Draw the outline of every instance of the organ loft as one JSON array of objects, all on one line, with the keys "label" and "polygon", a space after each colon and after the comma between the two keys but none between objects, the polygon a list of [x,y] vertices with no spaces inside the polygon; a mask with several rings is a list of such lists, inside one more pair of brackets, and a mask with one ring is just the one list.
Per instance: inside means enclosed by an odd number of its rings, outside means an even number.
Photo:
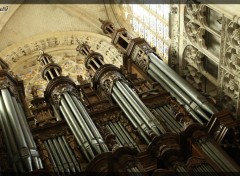
[{"label": "organ loft", "polygon": [[[97,30],[101,30],[101,34],[70,32],[57,32],[39,36],[28,41],[10,46],[2,51],[0,61],[0,175],[16,175],[20,174],[39,175],[119,175],[140,176],[211,175],[215,176],[228,175],[238,175],[240,171],[240,128],[238,104],[225,88],[216,87],[217,83],[214,76],[216,72],[213,61],[217,56],[208,53],[215,52],[216,46],[206,42],[219,41],[214,36],[233,35],[225,38],[230,41],[220,45],[229,45],[225,57],[235,54],[235,67],[232,66],[233,76],[238,68],[237,61],[237,39],[239,23],[235,18],[231,22],[231,14],[218,18],[221,14],[213,4],[208,5],[189,1],[185,4],[169,4],[169,10],[166,4],[159,5],[155,4],[134,4],[127,8],[126,4],[104,4],[109,14],[109,5],[119,13],[130,15],[125,20],[131,17],[132,30],[127,26],[118,25],[109,18],[97,18],[105,16],[100,13],[91,23],[98,24]],[[150,24],[146,29],[145,34],[152,27],[151,19],[154,18],[165,25],[164,32],[168,27],[177,28],[173,24],[179,14],[185,17],[184,38],[176,42],[174,30],[168,36],[173,37],[169,46],[170,39],[164,36],[149,41],[149,34],[143,36],[135,31],[136,24],[140,24],[141,16],[134,17],[139,9],[154,16],[149,18]],[[187,45],[184,50],[179,45],[178,51],[182,50],[185,61],[181,64],[177,53],[171,54],[174,50],[175,45],[186,40]],[[54,4],[58,8],[70,12],[79,12],[76,8]],[[158,40],[162,39],[164,51],[160,52]],[[194,64],[204,62],[198,72]],[[228,30],[228,34],[220,34],[219,28]],[[10,54],[17,45],[17,51],[14,56]],[[222,72],[231,71],[222,66]],[[213,22],[213,17],[219,19],[218,23]],[[171,16],[170,23],[165,22],[170,19],[165,13]],[[231,81],[228,90],[233,90]],[[93,4],[90,8],[98,9]],[[154,33],[158,33],[158,25],[157,27]],[[200,45],[199,37],[203,37]],[[121,6],[117,11],[115,6]],[[196,60],[190,63],[189,59]],[[204,29],[206,34],[201,33]],[[167,56],[165,51],[170,52]]]}]

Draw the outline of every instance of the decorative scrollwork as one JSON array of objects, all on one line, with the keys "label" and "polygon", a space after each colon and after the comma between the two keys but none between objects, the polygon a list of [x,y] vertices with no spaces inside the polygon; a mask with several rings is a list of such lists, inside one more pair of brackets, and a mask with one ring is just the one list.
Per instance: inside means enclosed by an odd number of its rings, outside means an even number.
[{"label": "decorative scrollwork", "polygon": [[61,84],[57,86],[56,86],[54,90],[52,91],[51,98],[55,105],[59,105],[61,97],[64,92],[69,92],[69,93],[74,95],[75,96],[79,99],[80,99],[80,97],[79,93],[76,88],[73,88],[75,87],[68,85],[70,84]]},{"label": "decorative scrollwork", "polygon": [[236,101],[238,97],[239,93],[239,81],[236,79],[235,79],[234,75],[231,74],[227,72],[223,75],[222,82],[222,87],[226,94],[228,95]]},{"label": "decorative scrollwork", "polygon": [[79,99],[80,99],[80,95],[77,89],[76,85],[72,80],[67,77],[63,76],[59,76],[52,80],[51,80],[47,86],[46,90],[44,94],[46,95],[44,95],[46,99],[46,100],[50,100],[52,103],[58,107],[59,107],[61,97],[64,92],[69,92],[69,93],[74,95],[75,96]]},{"label": "decorative scrollwork", "polygon": [[186,2],[186,9],[188,16],[189,14],[192,19],[197,19],[198,12],[199,8],[198,9],[199,4],[198,4],[194,1],[192,0],[190,0]]},{"label": "decorative scrollwork", "polygon": [[240,28],[239,24],[238,24],[234,22],[230,22],[228,25],[227,34],[228,39],[230,43],[233,47],[238,48],[240,47]]},{"label": "decorative scrollwork", "polygon": [[198,68],[200,71],[204,71],[203,64],[203,60],[204,54],[202,53],[197,49],[191,45],[188,45],[184,50],[183,57],[189,64],[193,66]]},{"label": "decorative scrollwork", "polygon": [[197,33],[198,29],[200,26],[195,23],[189,22],[185,24],[185,29],[189,39],[193,42],[196,42],[197,40]]},{"label": "decorative scrollwork", "polygon": [[240,73],[240,55],[235,48],[230,47],[228,48],[227,49],[225,54],[224,63],[235,75],[239,75]]},{"label": "decorative scrollwork", "polygon": [[133,49],[131,56],[133,62],[140,68],[144,71],[147,71],[149,63],[149,59],[147,55],[148,53],[152,53],[153,51],[153,50],[145,40],[142,40],[141,43],[136,44]]},{"label": "decorative scrollwork", "polygon": [[201,47],[204,48],[206,48],[204,36],[205,32],[205,29],[197,24],[190,21],[190,22],[185,23],[185,29],[188,37],[191,42],[196,43]]},{"label": "decorative scrollwork", "polygon": [[123,78],[121,74],[119,72],[115,71],[110,71],[108,72],[107,72],[101,77],[100,84],[101,87],[108,96],[110,96],[112,91],[113,86],[116,81],[121,79]]}]

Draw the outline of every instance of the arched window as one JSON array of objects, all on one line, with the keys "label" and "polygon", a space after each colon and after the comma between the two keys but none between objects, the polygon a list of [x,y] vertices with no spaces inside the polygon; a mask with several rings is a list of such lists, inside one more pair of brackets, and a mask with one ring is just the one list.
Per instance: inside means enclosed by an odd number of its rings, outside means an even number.
[{"label": "arched window", "polygon": [[167,63],[168,59],[168,52],[170,44],[169,30],[169,26],[170,4],[166,4],[166,0],[165,0],[163,4],[143,4],[145,3],[139,4],[121,4],[122,8],[121,7],[122,11],[125,20],[129,23],[133,31],[140,37],[142,37],[146,39],[152,47],[156,47],[157,52]]}]

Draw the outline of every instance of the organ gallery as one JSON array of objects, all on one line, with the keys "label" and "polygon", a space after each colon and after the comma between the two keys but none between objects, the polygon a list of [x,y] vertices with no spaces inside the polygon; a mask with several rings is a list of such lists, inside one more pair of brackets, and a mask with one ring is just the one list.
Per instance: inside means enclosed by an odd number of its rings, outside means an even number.
[{"label": "organ gallery", "polygon": [[[133,176],[184,175],[238,175],[240,170],[239,106],[235,96],[238,89],[236,81],[229,83],[229,87],[219,86],[221,81],[226,81],[226,74],[232,75],[232,79],[238,80],[238,47],[237,38],[239,26],[235,16],[231,22],[231,15],[221,15],[220,10],[222,6],[201,4],[194,1],[189,1],[184,4],[127,4],[114,4],[88,5],[79,4],[78,6],[58,4],[52,4],[46,7],[46,13],[57,13],[52,8],[64,11],[62,18],[79,13],[78,8],[99,10],[99,15],[94,20],[86,14],[78,18],[84,21],[82,27],[96,32],[73,31],[74,27],[66,31],[61,28],[55,30],[55,25],[49,24],[52,28],[45,29],[33,25],[33,29],[46,30],[44,34],[40,34],[25,40],[11,44],[10,40],[5,39],[8,46],[0,43],[1,52],[0,65],[0,175],[15,175],[19,174],[40,175],[125,175]],[[12,25],[11,20],[17,20],[17,14],[26,4],[19,6],[11,4],[18,11],[10,11],[5,13],[13,13],[12,17],[2,30],[3,34],[14,36],[11,32],[7,33],[4,29]],[[235,62],[227,65],[233,67],[225,68],[224,64],[215,67],[217,59],[225,59],[235,54]],[[182,26],[174,26],[183,18],[177,18],[178,13],[184,17],[184,33],[177,39],[177,32],[182,31]],[[101,13],[110,14],[109,6],[115,13],[116,20]],[[32,12],[25,12],[43,18],[42,13],[36,10],[36,14]],[[141,34],[142,24],[146,24],[144,35]],[[161,27],[160,23],[164,24],[162,34],[157,34]],[[217,40],[221,45],[219,53],[215,55],[218,45]],[[125,14],[127,19],[120,19],[121,14]],[[139,15],[138,10],[143,10],[143,16]],[[126,26],[118,25],[126,20]],[[213,18],[221,21],[213,23]],[[180,59],[180,50],[184,57]],[[20,25],[18,31],[25,27]],[[59,26],[63,25],[60,19]],[[29,29],[29,33],[35,33]]]}]

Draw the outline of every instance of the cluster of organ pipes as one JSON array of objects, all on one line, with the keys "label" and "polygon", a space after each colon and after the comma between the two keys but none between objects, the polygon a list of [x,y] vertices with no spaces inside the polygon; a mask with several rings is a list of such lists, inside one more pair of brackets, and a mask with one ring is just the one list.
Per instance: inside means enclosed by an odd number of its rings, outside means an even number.
[{"label": "cluster of organ pipes", "polygon": [[4,138],[7,148],[8,153],[13,164],[13,169],[17,172],[29,172],[34,170],[43,168],[41,160],[35,143],[25,116],[23,109],[21,105],[14,96],[12,96],[7,88],[1,89],[0,98],[0,122],[3,133]]},{"label": "cluster of organ pipes", "polygon": [[58,137],[44,141],[44,145],[45,145],[49,154],[50,159],[53,165],[54,171],[57,173],[65,173],[63,172],[69,173],[73,173],[80,172],[81,170],[78,162],[76,157],[73,153],[65,138],[65,136],[58,136]]},{"label": "cluster of organ pipes", "polygon": [[[61,95],[59,106],[60,110],[76,139],[84,155],[90,163],[96,155],[109,151],[96,127],[92,121],[81,101],[73,94],[71,92],[65,91]],[[151,143],[153,137],[166,133],[165,130],[154,115],[149,110],[143,103],[135,92],[131,89],[121,74],[121,77],[117,77],[113,82],[112,87],[110,87],[110,94],[125,114],[134,127],[136,128],[147,144]],[[56,153],[58,150],[57,146],[60,144],[55,140],[50,139],[44,142],[50,153],[51,151],[51,160],[56,163],[55,169],[59,172],[70,172],[70,164],[66,164],[66,157],[64,161],[64,156],[58,158]],[[129,135],[124,129],[120,123],[116,123],[109,122],[106,126],[110,132],[112,132],[117,138],[120,145],[127,145],[134,148],[137,146]],[[173,120],[173,114],[171,114],[170,106],[165,106],[154,109],[160,116],[164,118],[172,132],[179,133],[182,131],[182,124]],[[86,60],[86,65],[89,70],[90,68],[93,78],[97,72],[102,66],[106,65],[103,60],[97,53],[96,56],[93,55]],[[126,168],[129,175],[142,175],[138,168],[134,165],[129,164]],[[222,171],[237,170],[235,166],[228,163],[230,165],[218,164]],[[180,174],[188,172],[183,166],[176,164],[175,168]],[[200,146],[206,154],[212,157],[214,153],[210,153],[210,149],[201,143]],[[219,159],[226,160],[219,155],[215,162],[220,162]],[[100,86],[103,81],[104,76],[99,78]],[[208,105],[201,103],[198,104],[203,108]],[[205,107],[206,112],[213,113],[213,111],[206,111],[209,109]],[[57,69],[49,69],[45,72],[51,71]],[[48,77],[48,81],[51,81],[52,77]],[[117,73],[112,70],[111,74]],[[58,75],[59,74],[49,74],[50,75]],[[202,170],[207,168],[198,168]],[[62,162],[62,165],[57,164]],[[214,149],[219,151],[219,149]],[[151,70],[149,70],[150,74]],[[61,75],[60,71],[59,75]]]},{"label": "cluster of organ pipes", "polygon": [[121,123],[121,122],[117,121],[119,122],[109,122],[109,123],[105,125],[108,130],[110,131],[110,133],[116,136],[116,140],[119,145],[122,146],[128,146],[132,148],[136,148],[140,153],[140,149],[136,143],[126,130]]},{"label": "cluster of organ pipes", "polygon": [[[110,34],[112,38],[112,43],[116,46],[118,50],[126,56],[134,63],[138,66],[157,82],[174,97],[175,97],[180,104],[184,105],[185,108],[192,116],[197,122],[203,125],[210,121],[210,116],[219,111],[208,102],[206,98],[197,91],[182,78],[166,64],[162,60],[151,48],[149,44],[143,39],[138,38],[134,38],[128,34],[127,30],[123,29],[116,29],[112,22],[99,19],[102,24],[101,28],[105,34]],[[119,42],[123,40],[125,42]]]},{"label": "cluster of organ pipes", "polygon": [[155,119],[155,118],[149,110],[141,101],[137,96],[135,92],[134,92],[124,83],[120,81],[116,81],[113,87],[112,92],[112,96],[117,103],[122,109],[136,129],[138,129],[140,133],[147,143],[148,143],[152,142],[148,139],[153,135],[160,135],[160,132],[164,134],[164,130]]},{"label": "cluster of organ pipes", "polygon": [[162,119],[170,130],[171,132],[179,134],[184,128],[182,123],[176,121],[175,119],[175,115],[172,113],[171,108],[169,105],[163,105],[165,106],[158,107],[153,109],[153,111],[156,115],[157,113],[157,117],[161,117],[161,121]]},{"label": "cluster of organ pipes", "polygon": [[198,144],[206,155],[210,157],[215,163],[218,167],[222,169],[223,172],[228,173],[230,174],[228,175],[235,175],[233,174],[234,172],[237,173],[238,171],[238,167],[229,162],[228,158],[225,157],[219,149],[219,148],[215,146],[211,140],[207,140],[203,139],[198,141]]},{"label": "cluster of organ pipes", "polygon": [[61,100],[60,109],[76,138],[78,143],[80,146],[84,154],[89,161],[93,159],[97,153],[98,154],[109,151],[108,150],[108,149],[102,138],[95,125],[92,121],[90,117],[82,104],[75,96],[68,93],[69,92],[64,92],[62,97]]},{"label": "cluster of organ pipes", "polygon": [[[129,86],[126,82],[122,75],[113,71],[111,74],[115,74],[116,76],[115,80],[106,80],[112,82],[112,87],[106,87],[111,90],[110,95],[116,102],[120,107],[132,124],[138,131],[146,142],[149,144],[154,136],[158,136],[166,132],[162,125],[158,122],[156,118],[144,104],[140,99],[136,93]],[[83,44],[77,48],[78,51],[86,56],[86,61],[85,59],[86,66],[89,70],[93,77],[97,75],[97,71],[101,68],[105,67],[105,68],[109,67],[110,68],[112,64],[105,64],[102,56],[98,53],[91,51],[89,46],[87,44]],[[102,82],[106,82],[103,77],[99,77],[100,87]],[[103,86],[102,87],[104,90]]]},{"label": "cluster of organ pipes", "polygon": [[[212,115],[213,114],[217,112],[218,112],[216,108],[210,104],[204,96],[203,96],[193,88],[182,78],[162,61],[155,53],[150,53],[148,54],[149,62],[147,73],[157,81],[168,91],[169,91],[172,96],[176,98],[179,102],[180,103],[184,105],[186,109],[193,117],[196,121],[203,125],[204,124],[203,119],[208,122],[210,118],[205,112]],[[201,118],[198,117],[200,116]]]},{"label": "cluster of organ pipes", "polygon": [[[88,161],[90,161],[97,155],[109,151],[95,125],[90,117],[81,101],[74,95],[72,95],[70,91],[66,91],[61,94],[60,101],[59,108],[65,119],[76,139],[81,149]],[[61,69],[58,65],[53,63],[51,56],[46,54],[42,53],[38,59],[42,64],[44,66],[43,77],[45,79],[49,82],[55,78],[61,76]]]}]

